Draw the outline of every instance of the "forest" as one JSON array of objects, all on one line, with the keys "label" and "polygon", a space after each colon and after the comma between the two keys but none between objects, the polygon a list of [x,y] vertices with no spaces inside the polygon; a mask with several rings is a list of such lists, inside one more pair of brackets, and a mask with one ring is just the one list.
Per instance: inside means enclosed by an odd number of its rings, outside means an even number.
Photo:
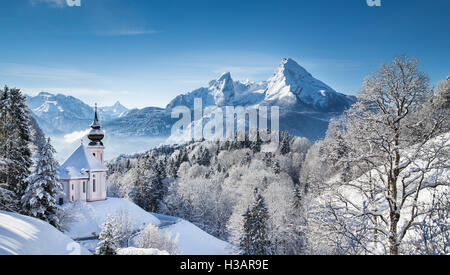
[{"label": "forest", "polygon": [[247,255],[340,254],[449,254],[450,235],[449,223],[450,146],[449,142],[450,78],[440,81],[436,87],[431,87],[429,77],[419,70],[419,60],[400,55],[366,78],[356,103],[342,115],[331,122],[325,138],[313,144],[304,138],[291,136],[286,132],[280,133],[280,142],[276,148],[259,139],[260,131],[270,131],[266,129],[251,129],[243,142],[236,139],[220,140],[195,140],[182,145],[165,145],[142,154],[120,157],[109,163],[109,196],[128,198],[146,210],[184,218],[211,234],[234,245],[236,253]]}]

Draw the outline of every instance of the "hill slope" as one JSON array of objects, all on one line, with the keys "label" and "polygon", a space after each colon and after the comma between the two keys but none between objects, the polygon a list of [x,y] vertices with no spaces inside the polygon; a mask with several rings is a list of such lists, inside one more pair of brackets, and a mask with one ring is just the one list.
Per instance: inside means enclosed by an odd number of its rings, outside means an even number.
[{"label": "hill slope", "polygon": [[86,255],[91,254],[84,248],[79,246],[70,238],[49,224],[37,219],[9,212],[0,211],[0,255]]}]

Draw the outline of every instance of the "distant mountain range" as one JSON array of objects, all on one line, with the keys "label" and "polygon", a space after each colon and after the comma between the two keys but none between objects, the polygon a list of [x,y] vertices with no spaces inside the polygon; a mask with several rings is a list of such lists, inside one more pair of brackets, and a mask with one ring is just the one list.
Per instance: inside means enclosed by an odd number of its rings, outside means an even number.
[{"label": "distant mountain range", "polygon": [[[94,107],[88,105],[82,101],[74,97],[60,94],[55,95],[47,92],[42,92],[35,96],[27,96],[27,103],[32,115],[46,134],[52,135],[65,134],[87,129],[92,122],[94,115]],[[126,115],[130,111],[118,102],[112,106],[99,107],[100,120],[104,121],[109,121]]]},{"label": "distant mountain range", "polygon": [[[178,119],[171,119],[171,110],[177,106],[186,106],[193,110],[195,98],[202,98],[203,107],[218,108],[225,106],[257,106],[261,105],[274,106],[280,106],[280,129],[289,131],[293,135],[306,137],[313,141],[321,138],[325,135],[330,119],[341,114],[356,101],[355,97],[339,93],[313,76],[292,59],[283,59],[273,75],[267,81],[255,82],[248,82],[234,81],[229,72],[221,74],[217,79],[210,82],[208,87],[200,88],[189,93],[177,96],[164,108],[149,107],[142,109],[129,110],[117,102],[114,106],[100,108],[100,115],[107,133],[116,136],[169,137],[172,126]],[[46,133],[68,133],[86,128],[91,122],[94,108],[73,97],[46,93],[42,93],[37,96],[28,98],[28,104],[38,122]]]}]

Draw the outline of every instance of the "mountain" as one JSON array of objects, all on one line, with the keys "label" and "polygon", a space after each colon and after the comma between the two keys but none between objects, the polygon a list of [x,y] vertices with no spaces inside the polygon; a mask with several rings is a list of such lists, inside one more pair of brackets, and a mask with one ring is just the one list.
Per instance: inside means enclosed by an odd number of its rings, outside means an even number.
[{"label": "mountain", "polygon": [[[47,92],[42,92],[35,96],[27,96],[27,104],[31,112],[31,114],[36,120],[45,133],[54,135],[71,133],[75,131],[85,130],[91,123],[94,116],[94,108],[88,105],[82,101],[74,97],[60,94],[55,95]],[[120,117],[126,114],[128,110],[118,102],[114,105],[109,107],[100,107],[99,110],[101,121],[107,121]]]},{"label": "mountain", "polygon": [[[211,81],[208,88],[201,88],[187,94],[178,96],[166,107],[168,111],[177,106],[183,105],[193,109],[194,98],[202,98],[203,107],[214,106],[218,107],[229,106],[254,106],[263,105],[280,107],[280,131],[288,131],[295,136],[302,136],[314,141],[324,137],[327,130],[330,119],[341,114],[357,100],[354,96],[350,96],[339,93],[321,81],[315,78],[307,71],[292,59],[283,59],[273,75],[266,81],[256,83],[235,81],[232,78],[230,73],[224,73],[215,80]],[[172,140],[179,140],[178,136]],[[210,108],[209,113],[213,112]]]},{"label": "mountain", "polygon": [[354,102],[356,98],[338,93],[320,80],[318,80],[292,59],[283,59],[273,76],[268,81],[264,101],[274,105],[289,107],[299,105],[303,105],[311,108],[316,111],[323,112],[342,112],[351,106]]},{"label": "mountain", "polygon": [[167,107],[168,110],[181,105],[193,108],[193,103],[195,98],[202,98],[203,106],[249,106],[259,104],[274,106],[275,105],[292,110],[312,111],[323,112],[341,112],[351,106],[355,101],[354,97],[338,93],[320,80],[318,80],[292,59],[283,59],[281,63],[271,78],[266,81],[253,83],[254,82],[242,82],[233,80],[229,72],[223,74],[216,79],[210,82],[208,88],[201,88],[187,94],[176,97]]},{"label": "mountain", "polygon": [[231,74],[228,72],[221,75],[216,79],[210,82],[208,88],[201,88],[187,94],[178,96],[168,104],[167,109],[171,109],[177,106],[186,106],[190,108],[193,108],[195,98],[201,98],[204,107],[211,106],[236,106],[234,105],[246,106],[256,104],[264,99],[264,92],[267,86],[266,82],[261,82],[257,83],[247,82],[233,81]]},{"label": "mountain", "polygon": [[149,107],[142,109],[134,109],[130,111],[125,115],[119,118],[110,121],[106,121],[103,125],[103,128],[110,134],[117,136],[124,136],[161,137],[166,137],[170,135],[172,125],[179,119],[171,119],[171,113],[166,109],[154,107]]},{"label": "mountain", "polygon": [[[227,106],[280,106],[280,130],[287,130],[293,135],[305,137],[313,141],[323,138],[327,129],[330,119],[341,114],[356,101],[355,97],[339,93],[323,82],[315,78],[311,74],[292,59],[283,59],[273,75],[266,81],[257,82],[241,81],[235,81],[229,72],[223,73],[216,79],[210,82],[208,86],[197,89],[189,93],[177,96],[164,108],[149,107],[142,109],[129,110],[118,102],[112,106],[99,108],[100,117],[103,122],[103,127],[111,136],[170,137],[171,127],[180,119],[171,117],[171,111],[178,106],[186,106],[193,111],[195,98],[201,98],[203,107],[209,110],[204,112],[206,117],[216,108],[221,108]],[[36,120],[46,133],[69,133],[84,130],[90,125],[93,115],[93,108],[73,97],[46,93],[40,93],[37,97],[28,97],[28,103]]]},{"label": "mountain", "polygon": [[114,104],[115,105],[103,107],[99,107],[99,112],[100,120],[105,121],[107,121],[122,117],[126,115],[129,111],[129,110],[118,101]]}]

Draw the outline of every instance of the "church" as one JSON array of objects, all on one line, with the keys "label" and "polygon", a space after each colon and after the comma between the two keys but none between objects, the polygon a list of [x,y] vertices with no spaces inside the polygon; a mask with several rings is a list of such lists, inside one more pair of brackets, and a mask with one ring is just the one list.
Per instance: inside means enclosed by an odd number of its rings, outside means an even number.
[{"label": "church", "polygon": [[98,120],[97,105],[95,107],[95,115],[94,120],[91,126],[91,130],[88,136],[90,142],[88,146],[81,144],[61,166],[58,170],[59,176],[59,180],[63,187],[63,194],[59,199],[59,204],[78,201],[92,202],[106,200],[107,198],[107,173],[108,169],[104,164],[104,152],[105,148],[102,141],[105,135]]}]

